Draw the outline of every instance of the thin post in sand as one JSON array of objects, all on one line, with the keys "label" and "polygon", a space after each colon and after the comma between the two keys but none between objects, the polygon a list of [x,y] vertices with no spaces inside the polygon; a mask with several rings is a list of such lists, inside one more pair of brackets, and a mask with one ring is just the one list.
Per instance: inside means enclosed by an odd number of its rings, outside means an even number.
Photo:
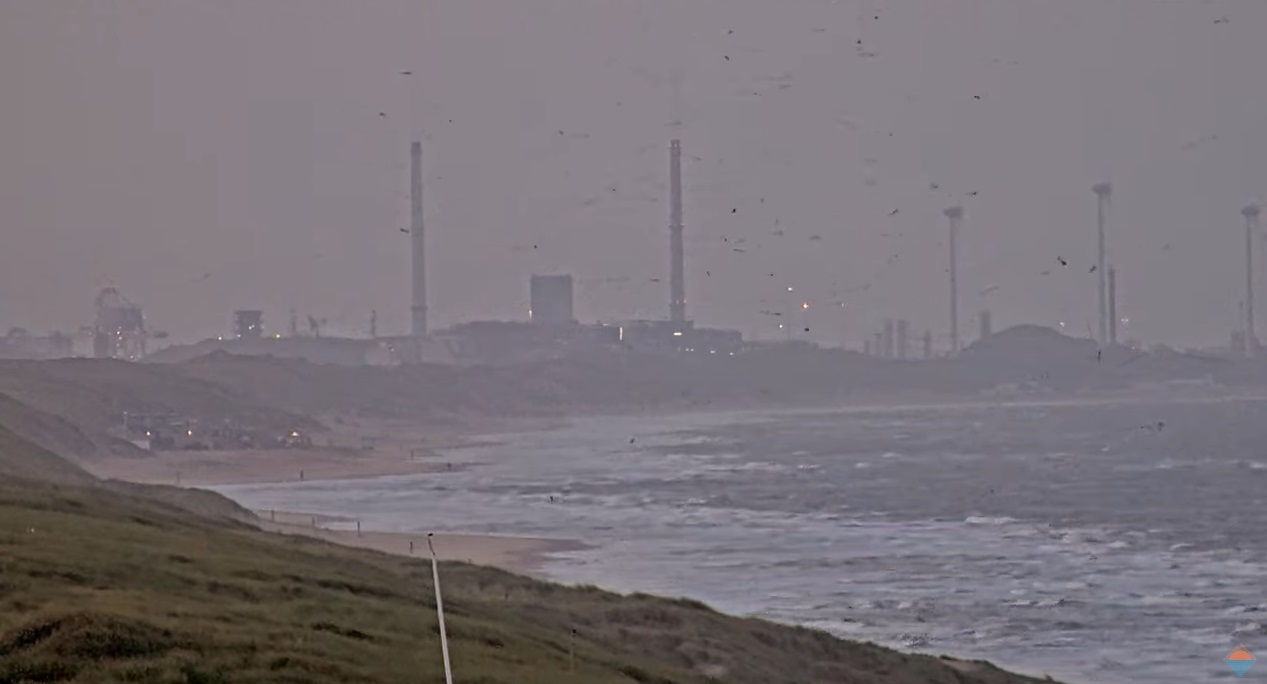
[{"label": "thin post in sand", "polygon": [[433,533],[428,533],[427,542],[431,555],[438,619],[446,684],[453,684],[445,624],[444,619],[438,569],[438,560],[432,543]]}]

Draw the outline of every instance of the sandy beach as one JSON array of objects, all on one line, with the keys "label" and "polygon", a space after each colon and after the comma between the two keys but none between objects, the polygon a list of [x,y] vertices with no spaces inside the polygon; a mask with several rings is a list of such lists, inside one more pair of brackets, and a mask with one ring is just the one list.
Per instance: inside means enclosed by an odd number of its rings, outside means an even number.
[{"label": "sandy beach", "polygon": [[[255,511],[265,531],[311,537],[346,546],[367,549],[395,555],[428,558],[426,533],[415,534],[356,530],[356,521],[317,514],[287,512]],[[547,554],[582,549],[585,545],[575,541],[520,537],[485,535],[437,534],[432,539],[438,557],[442,560],[462,561],[479,565],[485,565],[532,576]]]},{"label": "sandy beach", "polygon": [[82,461],[79,465],[98,477],[147,484],[159,484],[193,487],[370,478],[446,472],[462,468],[439,452],[475,447],[492,443],[487,435],[552,429],[562,424],[559,420],[522,420],[508,419],[487,421],[479,428],[462,425],[420,427],[398,421],[337,419],[334,431],[313,436],[314,446],[307,448],[210,451],[169,451],[151,452],[142,457],[133,456],[100,458]]},{"label": "sandy beach", "polygon": [[98,477],[150,484],[162,484],[193,487],[366,478],[441,472],[457,467],[447,463],[431,449],[396,447],[386,447],[368,451],[345,449],[318,448],[298,450],[206,451],[158,452],[144,458],[110,458],[83,463],[84,467]]},{"label": "sandy beach", "polygon": [[[94,460],[80,464],[98,477],[140,483],[190,487],[370,478],[431,473],[439,477],[468,465],[449,462],[440,451],[488,444],[471,433],[455,429],[422,431],[395,424],[378,423],[355,430],[347,426],[327,440],[334,445],[302,449],[279,449],[232,451],[184,451],[156,452],[143,457],[120,457]],[[405,556],[427,557],[426,535],[356,529],[357,521],[311,512],[254,511],[263,530],[284,534],[295,534],[321,539],[337,544]],[[485,535],[441,534],[432,539],[441,560],[464,561],[531,575],[547,554],[586,547],[577,541]],[[513,425],[518,429],[545,429],[548,425]]]}]

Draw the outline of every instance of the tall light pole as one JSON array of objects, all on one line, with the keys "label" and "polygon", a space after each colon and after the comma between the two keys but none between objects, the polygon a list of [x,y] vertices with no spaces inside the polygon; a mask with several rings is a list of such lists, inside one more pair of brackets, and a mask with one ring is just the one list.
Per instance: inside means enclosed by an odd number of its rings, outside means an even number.
[{"label": "tall light pole", "polygon": [[411,169],[411,224],[410,229],[412,264],[412,280],[411,333],[416,338],[423,338],[428,334],[426,277],[425,270],[426,258],[424,232],[422,149],[420,141],[413,141],[410,147]]},{"label": "tall light pole", "polygon": [[1098,276],[1099,342],[1102,346],[1108,344],[1108,307],[1106,287],[1106,237],[1105,230],[1106,214],[1111,195],[1111,185],[1106,182],[1096,184],[1092,189],[1097,196],[1097,220],[1098,242],[1097,272]]},{"label": "tall light pole", "polygon": [[446,684],[453,684],[449,653],[447,641],[447,632],[445,626],[438,569],[438,559],[432,543],[433,536],[430,532],[427,536],[427,543],[431,554],[433,574],[433,579],[437,608],[438,624],[441,642]]},{"label": "tall light pole", "polygon": [[671,259],[670,270],[670,320],[675,323],[682,323],[686,321],[684,270],[683,219],[681,164],[681,141],[674,138],[670,144],[670,255]]},{"label": "tall light pole", "polygon": [[1247,358],[1251,358],[1255,355],[1256,341],[1254,330],[1253,268],[1253,237],[1258,227],[1260,208],[1255,204],[1251,204],[1244,207],[1241,212],[1246,219],[1245,282],[1246,289],[1245,302],[1245,354]]},{"label": "tall light pole", "polygon": [[954,206],[945,210],[944,214],[949,220],[949,269],[950,291],[950,320],[952,353],[957,354],[960,350],[957,292],[957,258],[956,243],[958,230],[964,214],[962,206]]}]

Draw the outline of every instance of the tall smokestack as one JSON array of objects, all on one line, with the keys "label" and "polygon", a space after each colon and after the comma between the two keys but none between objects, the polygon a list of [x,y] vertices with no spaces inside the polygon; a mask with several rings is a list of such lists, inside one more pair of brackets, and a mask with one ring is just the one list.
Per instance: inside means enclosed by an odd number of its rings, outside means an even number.
[{"label": "tall smokestack", "polygon": [[422,154],[421,142],[415,140],[411,145],[411,225],[410,232],[412,248],[412,336],[422,337],[427,335],[427,302],[425,268],[425,249],[422,196],[423,191],[421,158]]},{"label": "tall smokestack", "polygon": [[1253,234],[1257,232],[1260,210],[1257,205],[1252,204],[1244,207],[1242,213],[1246,220],[1246,258],[1245,337],[1245,352],[1247,357],[1253,357],[1256,351],[1257,341],[1255,335],[1254,316],[1253,281]]},{"label": "tall smokestack", "polygon": [[909,322],[905,319],[901,319],[897,321],[896,334],[896,350],[897,358],[904,360],[908,358],[908,348]]},{"label": "tall smokestack", "polygon": [[1109,345],[1117,345],[1117,311],[1116,288],[1116,269],[1110,265],[1108,272],[1108,315]]},{"label": "tall smokestack", "polygon": [[961,205],[945,209],[944,214],[949,220],[949,267],[950,289],[950,318],[952,354],[957,354],[960,350],[960,345],[957,300],[957,260],[956,241],[959,228],[964,212]]},{"label": "tall smokestack", "polygon": [[882,331],[883,353],[884,358],[894,358],[895,329],[894,323],[890,318],[884,321]]},{"label": "tall smokestack", "polygon": [[1106,274],[1106,237],[1105,232],[1106,214],[1111,196],[1111,185],[1107,182],[1094,185],[1093,190],[1097,196],[1097,218],[1098,252],[1097,262],[1098,288],[1099,341],[1102,346],[1108,342],[1108,334],[1107,329],[1109,317],[1107,309]]},{"label": "tall smokestack", "polygon": [[670,296],[670,319],[674,322],[685,322],[684,260],[682,191],[681,166],[681,140],[675,139],[670,142],[670,245],[671,251]]}]

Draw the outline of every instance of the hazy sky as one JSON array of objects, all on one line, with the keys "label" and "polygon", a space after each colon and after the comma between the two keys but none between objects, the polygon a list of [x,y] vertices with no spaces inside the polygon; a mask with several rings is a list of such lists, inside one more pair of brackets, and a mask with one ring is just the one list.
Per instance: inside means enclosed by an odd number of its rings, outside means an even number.
[{"label": "hazy sky", "polygon": [[329,319],[332,330],[362,335],[375,308],[381,333],[405,332],[408,319],[408,141],[423,136],[432,327],[470,319],[526,317],[530,273],[568,272],[577,276],[577,313],[583,320],[667,317],[667,141],[681,136],[685,153],[688,315],[705,325],[741,328],[747,336],[776,337],[779,319],[760,313],[809,302],[809,338],[828,344],[859,342],[886,317],[904,317],[944,341],[948,334],[944,207],[962,201],[967,210],[960,250],[963,332],[972,338],[978,309],[992,307],[996,326],[1065,321],[1081,335],[1094,319],[1095,181],[1115,184],[1109,243],[1129,335],[1178,344],[1224,342],[1243,289],[1243,203],[1267,198],[1267,3],[1260,0],[650,0],[206,1],[4,0],[0,12],[0,328],[72,329],[91,321],[94,293],[107,282],[144,307],[151,326],[188,340],[226,332],[234,308],[263,308],[268,328],[283,330],[289,309]]}]

